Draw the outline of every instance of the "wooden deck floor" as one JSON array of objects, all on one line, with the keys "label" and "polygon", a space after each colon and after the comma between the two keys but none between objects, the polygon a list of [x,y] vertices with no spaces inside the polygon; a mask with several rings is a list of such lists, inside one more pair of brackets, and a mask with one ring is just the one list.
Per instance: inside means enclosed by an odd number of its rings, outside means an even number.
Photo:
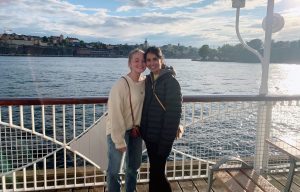
[{"label": "wooden deck floor", "polygon": [[[173,190],[173,192],[205,192],[207,188],[207,179],[197,179],[193,180],[171,181],[171,185]],[[276,174],[268,175],[268,180],[277,188],[281,191],[283,191],[284,186],[287,179],[287,173],[278,173],[280,174]],[[105,191],[105,187],[90,187],[88,188],[68,189],[62,190],[58,190],[56,191],[81,192],[103,192]],[[292,192],[300,192],[300,172],[297,172],[294,177],[293,183],[291,189]],[[224,192],[226,191],[221,184],[217,181],[215,181],[213,185],[213,190],[211,191],[218,192]],[[137,187],[137,192],[147,192],[148,190],[148,186],[147,182],[142,184],[138,184]]]}]

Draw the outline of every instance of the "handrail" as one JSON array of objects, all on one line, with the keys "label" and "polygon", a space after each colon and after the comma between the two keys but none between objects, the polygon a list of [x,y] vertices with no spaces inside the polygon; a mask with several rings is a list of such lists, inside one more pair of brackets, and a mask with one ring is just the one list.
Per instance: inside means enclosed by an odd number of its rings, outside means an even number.
[{"label": "handrail", "polygon": [[[221,102],[228,101],[226,102],[233,101],[285,101],[298,100],[300,99],[300,95],[185,95],[187,96],[183,96],[183,102]],[[1,97],[0,99],[1,101]]]},{"label": "handrail", "polygon": [[0,106],[22,105],[53,105],[72,104],[94,104],[99,103],[99,104],[103,103],[107,103],[108,97],[63,97],[43,98],[27,98],[23,97],[25,98],[0,98]]},{"label": "handrail", "polygon": [[[0,98],[0,106],[26,105],[47,105],[70,104],[96,104],[107,103],[109,97],[105,96],[100,97],[64,97],[42,98],[20,98]],[[212,102],[235,101],[283,101],[300,100],[300,95],[265,95],[267,96],[261,95],[184,95],[183,98],[183,102]]]}]

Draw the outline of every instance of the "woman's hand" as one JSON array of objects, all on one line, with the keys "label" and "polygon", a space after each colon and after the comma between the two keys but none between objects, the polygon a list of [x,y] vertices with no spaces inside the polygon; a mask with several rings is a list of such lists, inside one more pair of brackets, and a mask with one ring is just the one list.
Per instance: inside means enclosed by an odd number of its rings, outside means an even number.
[{"label": "woman's hand", "polygon": [[125,147],[121,148],[118,148],[117,150],[123,153],[126,152],[127,148]]}]

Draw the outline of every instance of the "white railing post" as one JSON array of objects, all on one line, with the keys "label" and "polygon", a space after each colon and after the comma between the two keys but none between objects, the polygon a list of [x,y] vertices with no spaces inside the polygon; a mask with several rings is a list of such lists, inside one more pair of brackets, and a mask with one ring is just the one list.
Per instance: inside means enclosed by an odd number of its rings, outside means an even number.
[{"label": "white railing post", "polygon": [[[256,142],[254,165],[255,170],[259,172],[263,170],[266,170],[268,162],[268,147],[266,146],[265,139],[269,138],[270,132],[270,126],[272,115],[272,103],[267,101],[266,106],[259,106],[258,115],[258,122]],[[271,50],[272,30],[273,16],[274,4],[274,0],[268,0],[267,10],[266,23],[265,37],[264,46],[264,54],[262,62],[262,76],[260,89],[259,91],[260,95],[268,95],[268,81],[269,67]]]},{"label": "white railing post", "polygon": [[13,123],[13,114],[12,116],[13,111],[12,110],[12,106],[8,106],[9,114],[9,125],[12,125]]},{"label": "white railing post", "polygon": [[270,129],[272,113],[272,102],[264,102],[263,104],[259,105],[258,112],[257,126],[256,133],[255,156],[254,157],[254,169],[258,172],[262,172],[260,171],[266,170],[268,163],[268,147],[265,141],[269,137],[270,133]]},{"label": "white railing post", "polygon": [[1,181],[2,179],[2,191],[6,191],[6,177],[4,176],[3,175]]},{"label": "white railing post", "polygon": [[24,112],[22,104],[19,108],[20,108],[20,125],[23,130],[24,127]]},{"label": "white railing post", "polygon": [[27,175],[26,168],[23,168],[23,186],[24,192],[27,188]]},{"label": "white railing post", "polygon": [[43,108],[41,108],[42,112],[41,110],[42,114],[42,133],[44,137],[46,133],[45,126],[45,106],[44,105],[40,106]]},{"label": "white railing post", "polygon": [[13,172],[12,175],[13,191],[16,191],[17,187],[17,186],[16,182],[17,184],[16,176],[16,172]]}]

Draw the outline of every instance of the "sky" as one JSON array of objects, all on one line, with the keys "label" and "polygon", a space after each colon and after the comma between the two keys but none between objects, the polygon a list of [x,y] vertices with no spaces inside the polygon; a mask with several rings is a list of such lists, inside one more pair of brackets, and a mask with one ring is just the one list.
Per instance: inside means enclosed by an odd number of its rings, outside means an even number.
[{"label": "sky", "polygon": [[[215,48],[224,44],[237,44],[238,40],[235,31],[235,19],[236,9],[231,7],[231,0],[0,0],[0,34],[5,33],[13,33],[40,36],[58,36],[62,34],[65,37],[72,37],[77,38],[86,42],[101,42],[107,44],[127,44],[131,45],[143,43],[146,38],[149,44],[159,46],[168,44],[200,47],[205,44]],[[262,21],[266,14],[267,0],[246,0],[246,7],[241,9],[240,24],[240,29],[241,35],[246,42],[256,38],[264,40],[264,32],[261,26]],[[275,0],[274,12],[282,15],[285,22],[284,28],[280,31],[273,34],[273,40],[278,41],[285,41],[300,40],[300,0]]]}]

